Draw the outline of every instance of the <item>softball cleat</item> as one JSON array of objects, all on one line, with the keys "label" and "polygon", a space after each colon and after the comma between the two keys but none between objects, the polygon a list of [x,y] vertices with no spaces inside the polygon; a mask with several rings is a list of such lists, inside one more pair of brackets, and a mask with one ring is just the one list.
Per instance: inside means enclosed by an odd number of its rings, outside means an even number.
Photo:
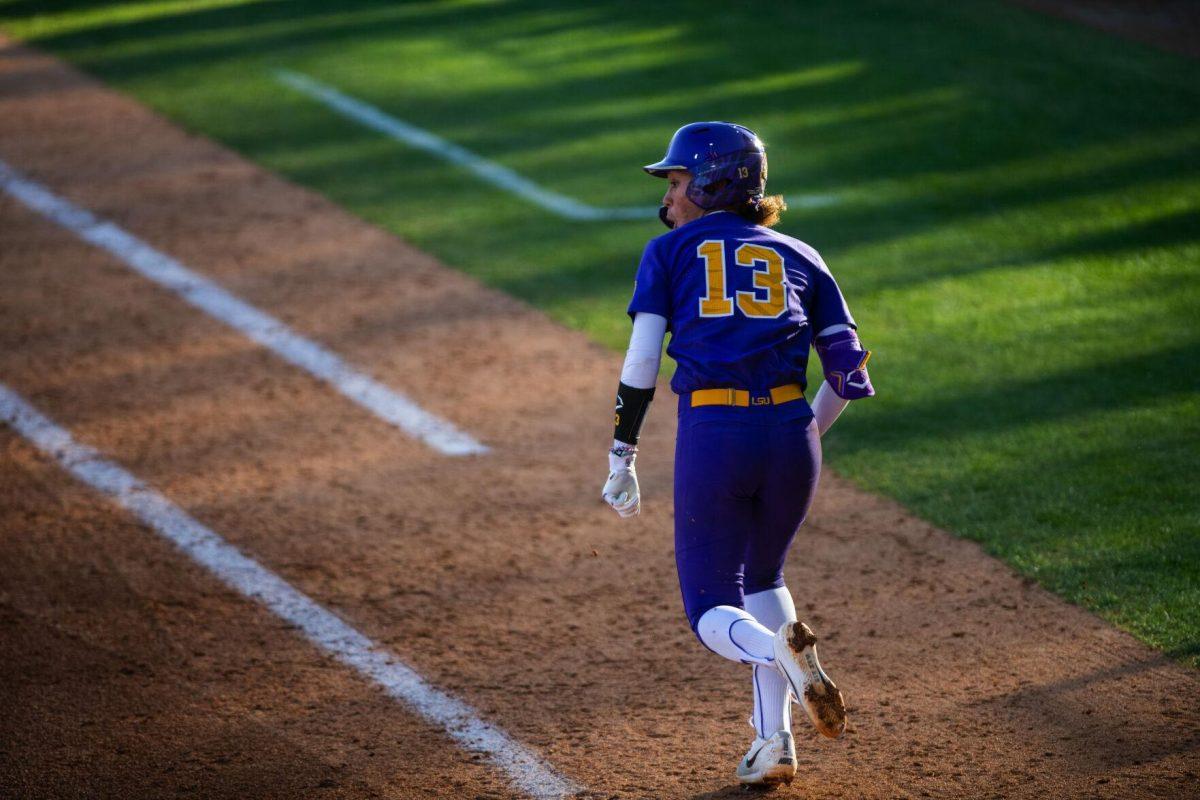
[{"label": "softball cleat", "polygon": [[786,730],[780,730],[767,739],[757,738],[737,767],[737,777],[740,782],[747,785],[764,786],[774,786],[782,783],[791,784],[796,773],[796,755],[792,734]]},{"label": "softball cleat", "polygon": [[816,636],[806,624],[798,622],[789,622],[780,627],[774,638],[773,645],[776,667],[789,683],[795,698],[804,708],[818,732],[829,738],[838,738],[844,732],[846,725],[846,711],[842,694],[821,667],[816,654]]}]

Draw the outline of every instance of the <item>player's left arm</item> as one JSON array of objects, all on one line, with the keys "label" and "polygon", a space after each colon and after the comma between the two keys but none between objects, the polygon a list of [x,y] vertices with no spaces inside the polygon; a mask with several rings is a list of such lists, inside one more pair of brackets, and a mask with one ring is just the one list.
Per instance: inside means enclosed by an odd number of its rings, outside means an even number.
[{"label": "player's left arm", "polygon": [[615,408],[613,445],[609,453],[609,474],[602,491],[602,498],[623,517],[636,516],[640,511],[640,493],[635,468],[638,442],[642,425],[654,394],[667,322],[664,316],[640,311],[634,315],[633,329],[618,388]]},{"label": "player's left arm", "polygon": [[823,435],[838,417],[849,401],[875,395],[867,370],[867,364],[871,355],[859,342],[856,325],[837,282],[818,252],[809,248],[804,254],[811,268],[812,290],[809,300],[810,321],[815,332],[813,344],[821,361],[825,379],[811,403],[819,431]]},{"label": "player's left arm", "polygon": [[815,347],[821,361],[825,378],[811,405],[821,436],[826,432],[851,400],[869,397],[875,394],[867,369],[871,353],[863,348],[853,326],[849,324],[836,324],[820,331],[815,341]]}]

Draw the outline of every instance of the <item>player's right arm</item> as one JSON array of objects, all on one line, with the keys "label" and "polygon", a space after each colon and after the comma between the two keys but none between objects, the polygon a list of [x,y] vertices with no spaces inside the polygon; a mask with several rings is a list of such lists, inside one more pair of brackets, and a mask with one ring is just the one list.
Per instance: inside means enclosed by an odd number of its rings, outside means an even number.
[{"label": "player's right arm", "polygon": [[634,314],[633,329],[618,388],[614,418],[614,434],[613,445],[609,453],[609,472],[601,497],[623,517],[636,516],[640,510],[640,493],[634,464],[641,427],[653,396],[661,359],[662,346],[667,326],[666,318],[657,314],[642,312]]},{"label": "player's right arm", "polygon": [[635,516],[640,510],[640,494],[634,466],[641,426],[654,393],[665,333],[672,315],[671,284],[667,262],[670,256],[661,252],[661,237],[647,243],[638,267],[633,293],[627,312],[633,321],[633,329],[617,393],[613,445],[609,453],[609,473],[602,492],[603,499],[623,517]]}]

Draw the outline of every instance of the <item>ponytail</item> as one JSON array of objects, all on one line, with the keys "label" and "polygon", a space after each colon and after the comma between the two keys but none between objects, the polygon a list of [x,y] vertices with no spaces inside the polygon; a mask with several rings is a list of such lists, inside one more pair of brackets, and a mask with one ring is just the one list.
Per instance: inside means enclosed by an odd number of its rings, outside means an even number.
[{"label": "ponytail", "polygon": [[787,208],[786,203],[782,195],[765,196],[757,203],[748,203],[735,210],[738,215],[753,223],[767,227],[772,227],[778,223],[781,215]]}]

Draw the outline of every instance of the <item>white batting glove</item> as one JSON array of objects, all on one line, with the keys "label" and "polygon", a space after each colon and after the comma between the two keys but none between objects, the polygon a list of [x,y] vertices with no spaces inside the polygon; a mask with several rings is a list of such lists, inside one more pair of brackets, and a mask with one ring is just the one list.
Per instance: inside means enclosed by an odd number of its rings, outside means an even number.
[{"label": "white batting glove", "polygon": [[602,491],[602,499],[606,502],[624,519],[638,515],[640,511],[640,493],[634,464],[637,451],[633,446],[618,442],[609,453],[609,475]]}]

